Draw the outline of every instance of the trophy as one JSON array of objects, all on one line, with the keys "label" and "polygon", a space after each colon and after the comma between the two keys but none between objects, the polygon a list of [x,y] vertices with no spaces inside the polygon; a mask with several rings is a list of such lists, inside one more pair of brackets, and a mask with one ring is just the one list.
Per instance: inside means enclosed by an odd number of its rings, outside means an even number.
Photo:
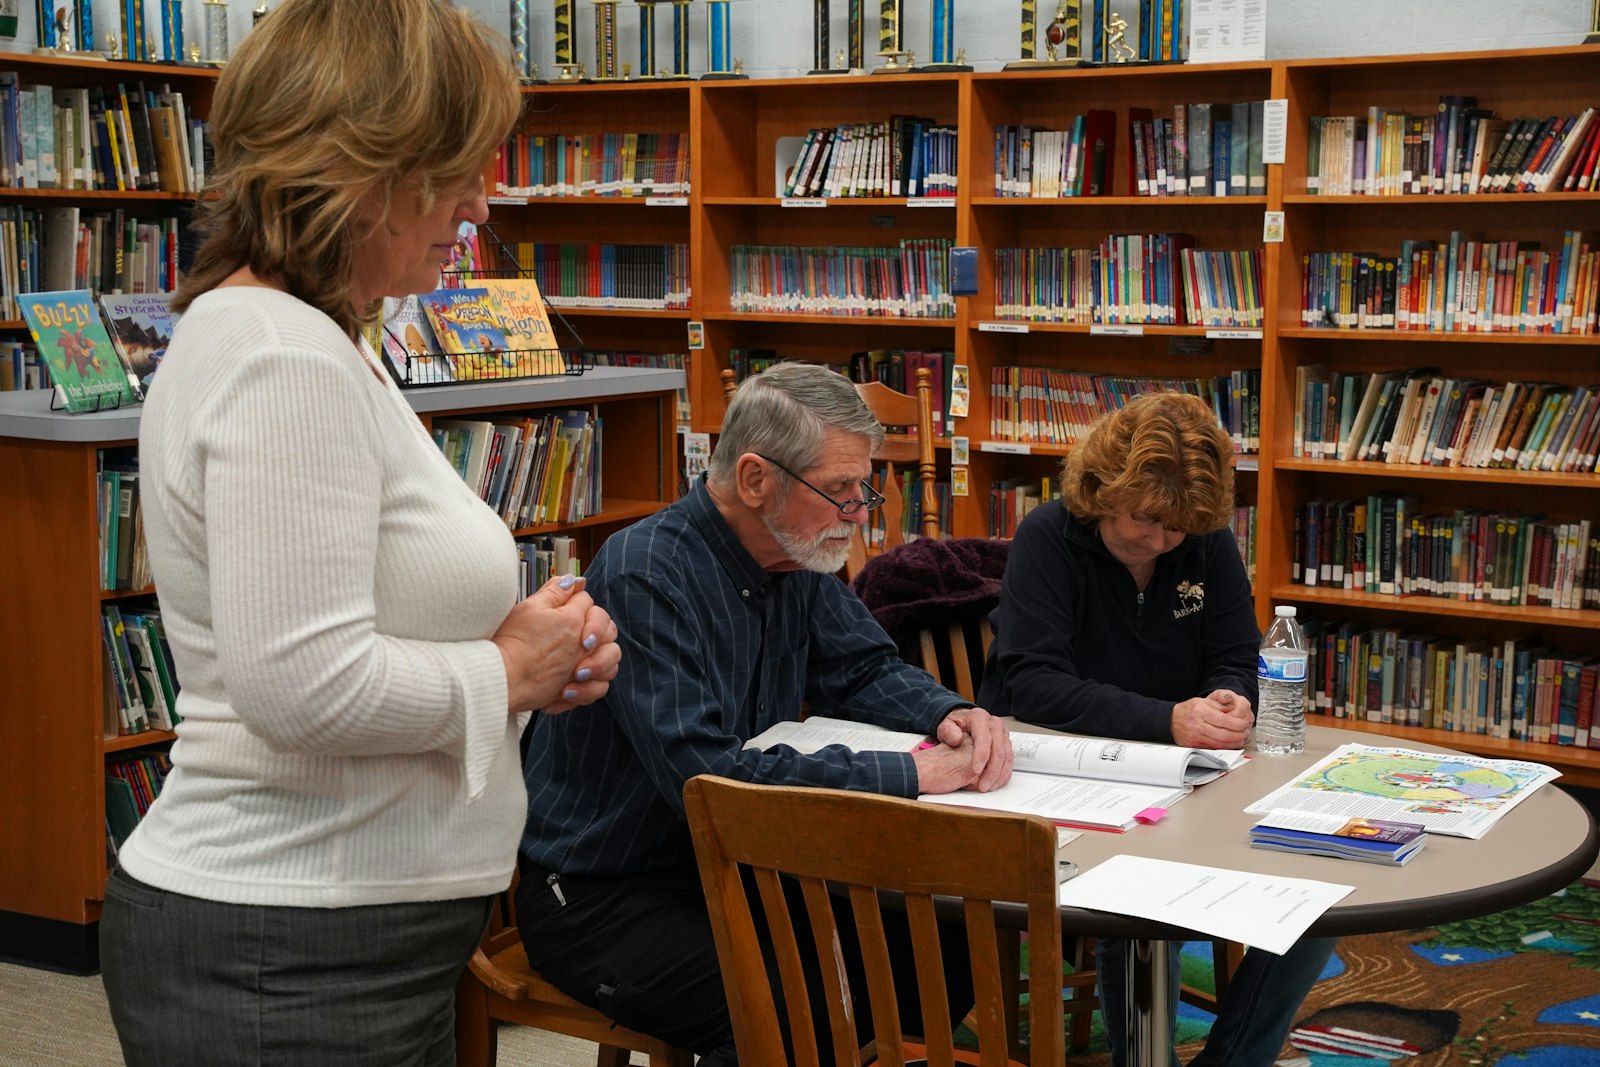
[{"label": "trophy", "polygon": [[1109,65],[1119,65],[1126,64],[1139,58],[1137,51],[1127,43],[1126,32],[1130,25],[1120,13],[1110,9],[1109,4],[1105,3],[1102,7],[1102,16],[1103,62]]},{"label": "trophy", "polygon": [[259,0],[252,11],[252,28],[259,24],[264,17],[269,13],[269,9],[267,0]]},{"label": "trophy", "polygon": [[162,0],[162,53],[170,63],[183,63],[186,58],[183,29],[183,9],[182,0]]},{"label": "trophy", "polygon": [[575,0],[554,0],[554,56],[558,82],[576,82],[584,79],[584,68],[575,61],[574,14]]},{"label": "trophy", "polygon": [[885,64],[874,69],[872,74],[897,74],[911,71],[915,55],[903,50],[903,41],[900,5],[901,0],[880,0],[880,27],[878,55],[885,58]]},{"label": "trophy", "polygon": [[510,0],[510,25],[513,65],[521,82],[526,83],[535,82],[536,68],[533,63],[529,4],[531,0]]},{"label": "trophy", "polygon": [[644,79],[655,79],[657,75],[655,16],[655,6],[658,0],[637,0],[639,7],[639,78]]},{"label": "trophy", "polygon": [[829,52],[830,42],[831,0],[814,0],[814,68],[807,73],[814,75],[859,74],[864,70],[863,48],[865,23],[863,0],[848,0],[848,51],[841,49],[830,62]]},{"label": "trophy", "polygon": [[689,70],[689,6],[692,0],[672,0],[673,71],[670,77],[674,79],[686,79],[692,77]]},{"label": "trophy", "polygon": [[618,81],[618,64],[616,50],[616,7],[618,0],[593,0],[595,17],[595,42],[596,68],[593,81]]},{"label": "trophy", "polygon": [[1081,0],[1060,0],[1051,21],[1045,28],[1044,35],[1047,58],[1038,59],[1036,35],[1037,0],[1022,0],[1021,59],[1007,64],[1005,70],[1027,70],[1056,69],[1074,67],[1082,62]]},{"label": "trophy", "polygon": [[[229,55],[227,0],[203,0],[203,9],[205,18],[206,64],[220,66],[225,64]],[[131,39],[128,43],[130,56],[136,45]]]},{"label": "trophy", "polygon": [[965,72],[973,70],[972,66],[966,63],[965,50],[955,51],[953,39],[953,0],[930,0],[931,39],[930,46],[930,62],[919,69],[926,72]]},{"label": "trophy", "polygon": [[1586,36],[1583,43],[1587,45],[1600,44],[1600,0],[1594,0],[1591,16],[1591,27],[1589,32]]},{"label": "trophy", "polygon": [[729,7],[730,0],[707,0],[707,43],[708,69],[701,80],[727,80],[748,78],[742,71],[742,61],[732,61],[731,56],[731,15]]}]

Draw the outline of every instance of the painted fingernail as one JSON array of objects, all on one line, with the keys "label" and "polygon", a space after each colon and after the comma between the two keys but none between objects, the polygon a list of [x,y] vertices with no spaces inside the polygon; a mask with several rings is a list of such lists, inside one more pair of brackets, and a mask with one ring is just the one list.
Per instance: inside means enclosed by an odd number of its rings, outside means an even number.
[{"label": "painted fingernail", "polygon": [[582,668],[577,671],[575,675],[576,680],[580,682],[587,682],[592,676],[593,671],[589,668]]},{"label": "painted fingernail", "polygon": [[564,590],[570,590],[574,585],[576,581],[575,576],[567,575],[559,579],[559,586]]},{"label": "painted fingernail", "polygon": [[567,688],[562,693],[563,699],[570,701],[578,698],[578,690],[574,688]]},{"label": "painted fingernail", "polygon": [[597,635],[592,634],[585,637],[582,642],[582,647],[587,651],[591,651],[597,646],[598,642]]}]

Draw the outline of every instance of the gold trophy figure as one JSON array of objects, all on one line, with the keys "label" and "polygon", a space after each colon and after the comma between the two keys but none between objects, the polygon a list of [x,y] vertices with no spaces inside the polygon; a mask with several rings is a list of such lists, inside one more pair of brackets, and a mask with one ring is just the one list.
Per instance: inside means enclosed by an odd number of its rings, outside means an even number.
[{"label": "gold trophy figure", "polygon": [[1106,13],[1105,30],[1106,30],[1105,61],[1109,64],[1125,64],[1137,58],[1138,54],[1126,41],[1127,22],[1120,13],[1108,9]]},{"label": "gold trophy figure", "polygon": [[897,74],[911,72],[915,56],[903,49],[903,31],[901,19],[901,0],[880,0],[880,27],[878,56],[885,58],[885,64],[872,70],[872,74]]},{"label": "gold trophy figure", "polygon": [[1005,70],[1037,70],[1071,68],[1082,64],[1082,39],[1081,0],[1059,0],[1053,18],[1044,28],[1043,35],[1047,58],[1037,58],[1037,40],[1035,32],[1036,12],[1036,0],[1023,0],[1021,59],[1007,64]]}]

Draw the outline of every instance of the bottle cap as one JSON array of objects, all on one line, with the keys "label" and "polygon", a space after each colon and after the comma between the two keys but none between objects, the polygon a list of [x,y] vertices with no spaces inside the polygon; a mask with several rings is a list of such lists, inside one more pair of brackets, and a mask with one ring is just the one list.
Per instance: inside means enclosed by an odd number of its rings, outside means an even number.
[{"label": "bottle cap", "polygon": [[1297,613],[1297,608],[1292,605],[1278,605],[1275,609],[1275,615],[1278,617],[1295,617]]}]

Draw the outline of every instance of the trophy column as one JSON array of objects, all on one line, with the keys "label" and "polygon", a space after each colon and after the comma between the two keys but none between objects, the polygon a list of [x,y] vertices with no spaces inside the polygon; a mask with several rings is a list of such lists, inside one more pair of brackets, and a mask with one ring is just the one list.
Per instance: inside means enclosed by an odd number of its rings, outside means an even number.
[{"label": "trophy column", "polygon": [[865,0],[848,0],[848,55],[847,64],[851,73],[858,73],[865,70],[866,23]]},{"label": "trophy column", "polygon": [[558,82],[576,82],[584,79],[583,65],[576,63],[574,29],[575,0],[554,0],[554,58]]},{"label": "trophy column", "polygon": [[733,60],[731,56],[731,14],[729,6],[730,0],[707,0],[707,43],[708,69],[701,80],[718,80],[743,79],[747,77],[742,71],[742,61]]},{"label": "trophy column", "polygon": [[673,70],[670,77],[676,79],[687,79],[692,77],[689,68],[689,7],[692,0],[672,0],[673,10],[672,28],[673,38]]},{"label": "trophy column", "polygon": [[618,67],[616,49],[616,0],[593,0],[595,15],[595,40],[596,68],[593,81],[618,81]]},{"label": "trophy column", "polygon": [[1600,0],[1594,0],[1591,16],[1591,27],[1589,32],[1586,36],[1583,43],[1587,45],[1600,44]]},{"label": "trophy column", "polygon": [[1039,70],[1068,68],[1080,65],[1082,61],[1082,41],[1081,0],[1060,0],[1051,21],[1044,29],[1047,58],[1038,58],[1036,26],[1037,14],[1037,0],[1022,0],[1021,58],[1006,65],[1005,70]]},{"label": "trophy column", "polygon": [[835,73],[831,66],[830,49],[830,0],[814,0],[813,10],[814,28],[813,57],[813,68],[809,73],[814,75]]},{"label": "trophy column", "polygon": [[536,68],[532,60],[532,44],[529,14],[529,0],[510,0],[510,22],[513,63],[520,81],[531,84],[536,77]]},{"label": "trophy column", "polygon": [[873,70],[872,74],[894,74],[910,72],[915,56],[903,49],[903,39],[901,19],[901,0],[880,0],[880,26],[878,55],[885,59],[885,64]]},{"label": "trophy column", "polygon": [[658,75],[657,69],[655,16],[657,0],[637,0],[639,7],[639,78],[644,79],[655,79]]},{"label": "trophy column", "polygon": [[930,62],[919,69],[928,72],[967,72],[973,70],[972,66],[966,63],[965,50],[955,51],[953,35],[953,0],[930,0],[930,23],[931,27]]}]

